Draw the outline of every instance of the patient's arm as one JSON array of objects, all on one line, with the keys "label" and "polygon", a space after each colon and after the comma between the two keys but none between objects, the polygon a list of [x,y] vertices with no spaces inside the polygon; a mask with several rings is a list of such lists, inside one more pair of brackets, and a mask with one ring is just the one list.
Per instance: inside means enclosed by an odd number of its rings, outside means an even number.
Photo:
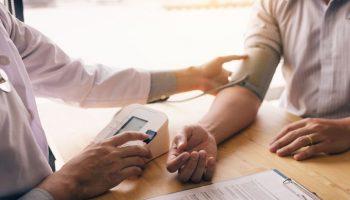
[{"label": "patient's arm", "polygon": [[249,76],[248,80],[240,86],[226,89],[220,92],[217,96],[208,113],[197,124],[184,127],[180,133],[174,138],[169,154],[167,165],[168,171],[173,172],[178,171],[178,176],[181,181],[189,181],[198,182],[202,179],[208,180],[212,178],[215,169],[216,153],[217,149],[216,145],[239,131],[250,124],[254,119],[258,110],[259,106],[265,95],[276,68],[283,53],[282,39],[280,34],[278,21],[275,17],[278,13],[280,8],[284,8],[285,1],[258,0],[253,7],[253,11],[250,25],[246,36],[245,43],[246,52],[250,58],[243,61],[237,76],[245,75]]},{"label": "patient's arm", "polygon": [[262,46],[248,49],[247,50],[249,58],[243,61],[239,71],[232,77],[235,79],[244,75],[248,75],[248,79],[239,86],[228,88],[220,91],[210,108],[208,113],[196,124],[189,125],[183,128],[173,141],[168,160],[167,167],[170,172],[179,171],[179,179],[184,182],[188,181],[199,182],[203,179],[210,180],[214,172],[217,149],[217,144],[236,133],[251,123],[255,117],[261,102],[264,97],[280,58],[279,54],[267,47]]},{"label": "patient's arm", "polygon": [[211,134],[213,135],[217,143],[220,143],[235,133],[247,126],[254,120],[261,102],[257,96],[254,93],[247,89],[242,87],[235,87],[231,88],[228,88],[222,91],[218,94],[209,111],[203,118],[199,123],[202,126]]}]

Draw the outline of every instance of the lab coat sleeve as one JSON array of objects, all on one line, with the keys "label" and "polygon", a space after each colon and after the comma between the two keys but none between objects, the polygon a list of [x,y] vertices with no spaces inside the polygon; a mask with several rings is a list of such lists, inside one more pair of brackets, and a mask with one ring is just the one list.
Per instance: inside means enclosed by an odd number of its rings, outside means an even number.
[{"label": "lab coat sleeve", "polygon": [[102,107],[119,106],[131,103],[146,103],[150,90],[150,73],[146,72],[142,72],[131,68],[122,70],[108,67],[103,65],[93,65],[87,66],[82,61],[72,59],[53,42],[41,33],[33,28],[21,22],[5,11],[2,6],[0,15],[5,15],[3,23],[12,40],[19,52],[25,65],[32,83],[34,91],[37,96],[57,98],[69,103],[77,104],[83,107]]},{"label": "lab coat sleeve", "polygon": [[37,188],[36,188],[32,190],[31,191],[24,195],[20,198],[17,200],[54,200],[54,199],[51,195],[51,194],[44,190]]}]

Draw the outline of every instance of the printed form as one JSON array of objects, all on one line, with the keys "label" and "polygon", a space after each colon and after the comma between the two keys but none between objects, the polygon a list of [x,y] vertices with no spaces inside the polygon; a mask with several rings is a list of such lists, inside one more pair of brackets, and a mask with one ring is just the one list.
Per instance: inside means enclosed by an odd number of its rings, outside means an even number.
[{"label": "printed form", "polygon": [[221,182],[180,192],[170,194],[149,199],[150,200],[320,200],[317,196],[299,184],[295,182],[276,170],[271,170],[263,172],[239,178]]}]

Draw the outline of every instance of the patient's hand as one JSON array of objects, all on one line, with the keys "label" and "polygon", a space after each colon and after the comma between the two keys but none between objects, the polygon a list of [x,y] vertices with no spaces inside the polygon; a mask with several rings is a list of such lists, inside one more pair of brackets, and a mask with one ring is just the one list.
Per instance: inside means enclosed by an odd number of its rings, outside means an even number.
[{"label": "patient's hand", "polygon": [[[297,160],[304,160],[321,153],[331,154],[344,152],[350,149],[350,118],[338,119],[327,119],[311,118],[309,119],[304,119],[290,124],[283,129],[270,144],[270,151],[280,156],[286,156],[293,155],[293,158]],[[302,147],[308,147],[305,149]]]},{"label": "patient's hand", "polygon": [[217,152],[217,147],[216,142],[214,137],[200,125],[190,125],[183,128],[179,134],[173,140],[168,159],[167,163],[167,167],[168,171],[172,173],[178,171],[178,176],[179,180],[183,182],[192,181],[196,183],[200,182],[202,179],[206,180],[210,180],[214,174]]}]

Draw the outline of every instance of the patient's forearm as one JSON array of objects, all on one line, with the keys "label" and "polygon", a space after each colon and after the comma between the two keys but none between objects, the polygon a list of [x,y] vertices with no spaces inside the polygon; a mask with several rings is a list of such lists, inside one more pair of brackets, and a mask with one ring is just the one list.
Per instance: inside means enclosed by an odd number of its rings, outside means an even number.
[{"label": "patient's forearm", "polygon": [[242,87],[237,86],[237,87],[228,88],[222,91],[218,94],[209,111],[203,118],[199,123],[209,131],[215,138],[217,143],[220,143],[232,135],[236,133],[247,126],[252,123],[255,118],[260,105],[260,101],[257,96],[250,91]]}]

